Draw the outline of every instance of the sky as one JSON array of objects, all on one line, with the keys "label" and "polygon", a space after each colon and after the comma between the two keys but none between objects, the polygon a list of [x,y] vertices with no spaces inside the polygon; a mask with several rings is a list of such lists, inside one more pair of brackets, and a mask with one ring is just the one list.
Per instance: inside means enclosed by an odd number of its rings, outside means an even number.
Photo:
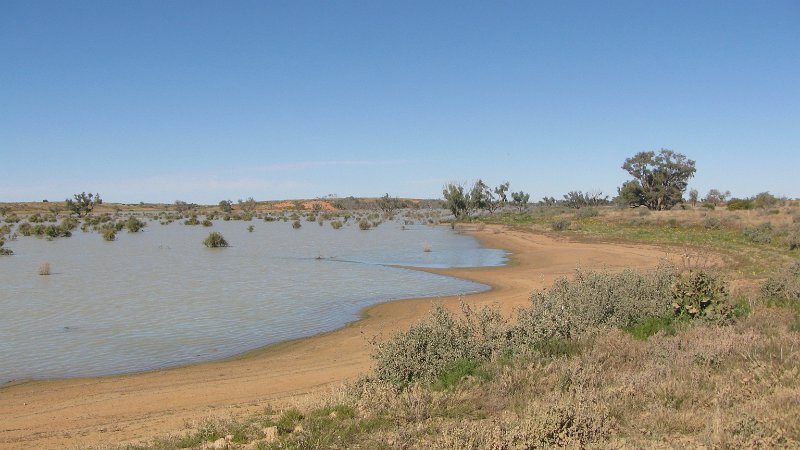
[{"label": "sky", "polygon": [[800,197],[800,11],[799,1],[419,1],[294,1],[0,0],[0,201],[62,200],[79,192],[99,192],[106,202],[190,202],[211,204],[250,197],[265,200],[321,197],[328,195],[439,198],[446,182],[470,183],[479,178],[493,186],[506,181],[537,199],[579,189],[612,195],[629,176],[620,166],[637,152],[670,148],[696,161],[697,173],[688,185],[704,193],[714,187],[743,198],[764,191],[792,198]]}]

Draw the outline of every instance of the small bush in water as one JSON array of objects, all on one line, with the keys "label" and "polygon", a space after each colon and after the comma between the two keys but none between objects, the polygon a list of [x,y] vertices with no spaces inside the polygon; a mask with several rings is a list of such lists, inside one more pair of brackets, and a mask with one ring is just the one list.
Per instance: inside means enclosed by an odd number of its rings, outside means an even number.
[{"label": "small bush in water", "polygon": [[211,232],[207,238],[202,243],[207,247],[212,248],[225,247],[230,246],[221,233],[217,232]]}]

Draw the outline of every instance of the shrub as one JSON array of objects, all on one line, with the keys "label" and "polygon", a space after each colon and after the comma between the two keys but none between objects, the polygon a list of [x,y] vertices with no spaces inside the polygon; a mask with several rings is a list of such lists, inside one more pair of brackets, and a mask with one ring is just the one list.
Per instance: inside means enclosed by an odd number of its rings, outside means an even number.
[{"label": "shrub", "polygon": [[793,300],[800,300],[800,261],[796,261],[791,265],[772,274],[764,283],[761,288],[761,293],[766,297]]},{"label": "shrub", "polygon": [[740,210],[749,210],[754,208],[752,199],[742,199],[734,198],[729,200],[727,204],[727,209],[731,211]]},{"label": "shrub", "polygon": [[365,219],[361,219],[358,224],[360,230],[364,231],[368,230],[373,227],[369,220]]},{"label": "shrub", "polygon": [[113,227],[109,226],[107,227],[103,227],[101,233],[102,231],[102,238],[107,241],[114,241],[116,238],[116,229]]},{"label": "shrub", "polygon": [[752,242],[756,244],[767,244],[772,242],[772,228],[771,224],[767,222],[753,227],[749,227],[744,230],[743,233],[746,238]]},{"label": "shrub", "polygon": [[206,219],[202,221],[202,226],[207,227],[209,227],[213,226],[213,222],[211,220],[207,219]]},{"label": "shrub", "polygon": [[536,291],[532,294],[530,306],[518,310],[518,324],[514,337],[523,344],[531,346],[544,340],[553,339],[570,339],[601,328],[614,327],[630,327],[650,317],[662,316],[670,313],[673,300],[671,286],[677,275],[673,267],[662,265],[651,273],[639,273],[629,269],[619,273],[577,271],[574,279],[560,278],[549,288]]},{"label": "shrub", "polygon": [[33,227],[30,223],[26,222],[25,222],[18,224],[17,231],[18,233],[24,236],[31,236],[33,233]]},{"label": "shrub", "polygon": [[228,247],[229,245],[221,233],[217,232],[211,232],[208,236],[203,242],[206,247],[211,248]]},{"label": "shrub", "polygon": [[39,269],[38,271],[39,275],[45,276],[50,275],[50,264],[47,262],[43,262],[45,263],[40,264]]},{"label": "shrub", "polygon": [[129,233],[135,233],[139,231],[146,226],[146,223],[134,217],[130,217],[125,221],[125,226]]},{"label": "shrub", "polygon": [[292,224],[293,229],[298,229],[302,227],[302,225],[299,220],[295,220]]},{"label": "shrub", "polygon": [[254,227],[253,225],[249,225],[247,228],[248,232],[252,232],[251,233],[254,231]]},{"label": "shrub", "polygon": [[703,221],[703,227],[707,229],[714,229],[712,230],[720,229],[722,225],[722,221],[718,218],[714,217],[706,217]]},{"label": "shrub", "polygon": [[336,230],[342,228],[343,224],[341,221],[337,220],[330,222],[331,227]]},{"label": "shrub", "polygon": [[590,207],[586,208],[582,208],[577,210],[574,217],[578,220],[586,219],[599,216],[599,211],[595,208]]},{"label": "shrub", "polygon": [[184,221],[185,226],[186,225],[195,226],[200,224],[200,221],[199,221],[197,216],[196,215],[192,215],[188,220]]},{"label": "shrub", "polygon": [[458,361],[486,361],[502,354],[508,347],[510,336],[510,327],[496,309],[485,308],[475,311],[462,303],[460,317],[456,317],[443,307],[437,305],[427,319],[414,325],[406,332],[398,333],[386,342],[376,343],[373,357],[376,363],[375,372],[378,379],[400,385],[404,385],[418,379],[429,381],[433,381]]},{"label": "shrub", "polygon": [[685,315],[692,318],[696,317],[719,322],[727,322],[733,318],[733,308],[726,300],[727,293],[724,281],[718,275],[705,271],[691,271],[677,277],[672,286],[672,295],[674,299],[672,307],[676,315]]},{"label": "shrub", "polygon": [[0,239],[0,256],[6,256],[13,255],[13,250],[6,248],[2,247],[5,245],[5,240],[1,238]]},{"label": "shrub", "polygon": [[784,240],[790,251],[800,248],[800,227],[795,227],[794,229],[790,230]]},{"label": "shrub", "polygon": [[568,230],[571,224],[571,222],[567,220],[563,219],[562,219],[552,222],[551,226],[554,231],[563,231]]}]

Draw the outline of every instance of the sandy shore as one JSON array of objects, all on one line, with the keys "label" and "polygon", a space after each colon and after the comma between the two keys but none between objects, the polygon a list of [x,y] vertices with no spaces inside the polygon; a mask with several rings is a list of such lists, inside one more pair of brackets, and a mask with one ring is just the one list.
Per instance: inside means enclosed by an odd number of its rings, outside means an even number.
[{"label": "sandy shore", "polygon": [[366,310],[366,318],[341,329],[310,338],[278,344],[229,360],[124,376],[28,382],[0,389],[0,448],[69,448],[140,441],[160,435],[183,432],[187,424],[212,416],[229,416],[249,413],[271,405],[279,407],[308,394],[316,393],[365,373],[371,368],[369,338],[380,334],[387,336],[396,330],[405,328],[427,314],[433,301],[455,308],[461,299],[472,304],[497,304],[508,314],[516,305],[524,304],[533,289],[547,285],[558,276],[572,273],[576,267],[591,268],[653,267],[665,254],[663,250],[651,247],[569,242],[517,229],[487,227],[473,233],[487,247],[505,249],[513,255],[510,264],[504,267],[461,269],[437,269],[428,271],[467,279],[493,286],[490,291],[465,297],[402,300],[376,305]]}]

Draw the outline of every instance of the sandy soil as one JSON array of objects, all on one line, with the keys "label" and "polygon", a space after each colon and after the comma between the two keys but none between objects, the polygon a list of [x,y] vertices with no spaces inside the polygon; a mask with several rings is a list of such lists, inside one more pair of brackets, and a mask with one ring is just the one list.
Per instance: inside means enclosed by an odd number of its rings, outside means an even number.
[{"label": "sandy soil", "polygon": [[526,301],[532,290],[546,285],[559,276],[572,273],[576,267],[617,269],[625,267],[650,268],[665,256],[664,250],[652,247],[570,242],[518,229],[488,227],[473,233],[488,247],[505,249],[513,254],[508,266],[493,268],[451,269],[429,271],[472,280],[492,286],[490,291],[465,297],[402,300],[374,306],[365,311],[366,318],[339,330],[309,338],[276,345],[229,360],[125,376],[28,382],[0,389],[0,448],[68,448],[140,441],[160,435],[183,432],[187,425],[212,416],[229,417],[261,410],[268,405],[278,407],[294,402],[306,395],[320,392],[370,370],[370,338],[377,335],[389,336],[394,330],[404,329],[428,313],[434,300],[454,309],[461,300],[474,304],[497,304],[507,313]]}]

